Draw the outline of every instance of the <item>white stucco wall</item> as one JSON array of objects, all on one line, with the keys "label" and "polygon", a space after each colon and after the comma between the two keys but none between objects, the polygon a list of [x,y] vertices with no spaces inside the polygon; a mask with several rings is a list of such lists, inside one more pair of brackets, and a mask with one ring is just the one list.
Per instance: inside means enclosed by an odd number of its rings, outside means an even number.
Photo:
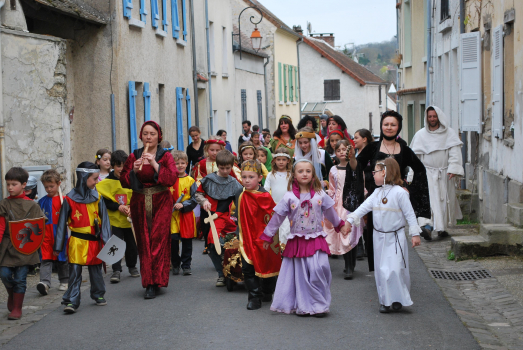
[{"label": "white stucco wall", "polygon": [[[373,115],[372,121],[374,134],[379,134],[379,125],[380,115],[378,86],[369,84],[362,86],[355,80],[344,73],[334,64],[308,45],[304,42],[300,47],[301,83],[302,103],[309,102],[322,102],[324,98],[324,80],[333,79],[340,79],[340,102],[329,102],[326,107],[335,114],[342,117],[346,123],[349,131],[352,135],[357,129],[364,128],[369,129],[369,112]],[[385,112],[385,87],[382,87],[382,99],[383,107],[381,111]]]}]

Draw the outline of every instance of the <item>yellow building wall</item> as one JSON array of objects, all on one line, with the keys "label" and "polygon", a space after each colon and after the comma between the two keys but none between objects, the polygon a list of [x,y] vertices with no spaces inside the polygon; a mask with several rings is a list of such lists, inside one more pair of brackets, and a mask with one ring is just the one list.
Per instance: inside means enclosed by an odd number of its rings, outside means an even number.
[{"label": "yellow building wall", "polygon": [[[294,89],[294,102],[291,102],[289,96],[289,89],[290,85],[288,81],[288,72],[287,75],[287,81],[288,89],[287,94],[288,98],[287,102],[280,100],[279,96],[281,90],[283,95],[284,80],[283,77],[284,72],[283,65],[286,64],[293,67],[298,67],[297,48],[297,38],[294,36],[280,29],[275,32],[274,39],[274,69],[275,97],[275,116],[277,120],[283,115],[287,115],[291,117],[295,126],[300,121],[300,105]],[[282,66],[281,88],[279,82],[279,62]],[[296,81],[295,76],[293,71],[293,80]],[[294,85],[295,90],[297,87],[295,82]]]}]

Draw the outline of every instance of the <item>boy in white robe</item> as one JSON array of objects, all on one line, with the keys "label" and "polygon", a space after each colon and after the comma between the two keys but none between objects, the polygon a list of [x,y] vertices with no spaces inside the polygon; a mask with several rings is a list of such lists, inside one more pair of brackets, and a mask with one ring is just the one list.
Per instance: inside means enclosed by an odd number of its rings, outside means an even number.
[{"label": "boy in white robe", "polygon": [[359,225],[361,218],[371,211],[373,212],[374,226],[373,236],[374,250],[375,277],[380,304],[379,313],[389,313],[391,308],[396,312],[404,306],[409,306],[413,304],[410,295],[410,278],[408,264],[408,248],[404,229],[407,221],[409,225],[409,232],[412,237],[412,247],[420,245],[420,234],[421,230],[417,222],[415,214],[409,199],[409,194],[403,187],[398,162],[391,157],[377,162],[373,172],[374,180],[378,188],[357,210],[348,216],[347,220],[350,229],[353,224]]}]

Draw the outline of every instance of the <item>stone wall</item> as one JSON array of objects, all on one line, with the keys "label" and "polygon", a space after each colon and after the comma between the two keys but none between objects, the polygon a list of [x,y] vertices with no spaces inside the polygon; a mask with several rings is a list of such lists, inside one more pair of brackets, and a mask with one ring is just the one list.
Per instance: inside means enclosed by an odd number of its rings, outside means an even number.
[{"label": "stone wall", "polygon": [[61,173],[65,180],[70,179],[70,152],[68,147],[69,141],[69,123],[67,118],[66,53],[66,41],[57,38],[3,29],[1,35],[2,60],[3,106],[5,129],[6,159],[6,170],[13,166],[26,166],[49,165],[56,169]]}]

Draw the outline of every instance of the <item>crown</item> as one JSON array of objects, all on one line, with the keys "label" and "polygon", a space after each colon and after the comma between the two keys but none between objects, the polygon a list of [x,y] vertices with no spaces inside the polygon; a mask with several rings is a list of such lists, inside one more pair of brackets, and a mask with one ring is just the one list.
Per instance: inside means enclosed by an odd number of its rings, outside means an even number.
[{"label": "crown", "polygon": [[317,134],[309,132],[305,132],[301,131],[303,132],[299,132],[295,135],[295,139],[304,138],[315,139]]},{"label": "crown", "polygon": [[259,175],[263,174],[262,173],[262,170],[261,165],[258,161],[254,160],[246,160],[248,161],[244,161],[241,166],[241,171],[250,171],[255,172]]}]

